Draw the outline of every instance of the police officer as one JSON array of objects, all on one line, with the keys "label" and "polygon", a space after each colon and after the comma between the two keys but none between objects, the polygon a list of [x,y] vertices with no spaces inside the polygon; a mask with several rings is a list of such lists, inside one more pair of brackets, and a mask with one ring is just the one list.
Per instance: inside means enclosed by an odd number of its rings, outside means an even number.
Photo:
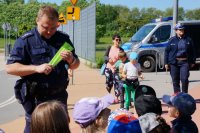
[{"label": "police officer", "polygon": [[195,52],[193,42],[191,38],[185,35],[185,27],[179,23],[177,23],[174,29],[176,33],[176,35],[168,40],[168,45],[165,50],[165,68],[168,69],[169,69],[170,66],[170,74],[172,79],[174,91],[174,93],[181,92],[180,85],[180,80],[182,84],[182,92],[188,93],[188,88],[189,80],[188,82],[189,74],[189,69],[190,67],[194,67],[195,63]]},{"label": "police officer", "polygon": [[51,100],[56,100],[61,101],[67,108],[67,101],[68,95],[66,91],[68,84],[68,72],[67,68],[75,69],[79,66],[80,62],[77,55],[75,54],[75,50],[71,51],[62,51],[61,53],[62,61],[58,65],[53,68],[52,66],[48,64],[53,57],[62,45],[66,42],[70,44],[73,47],[68,35],[56,30],[59,26],[58,18],[59,18],[58,12],[53,7],[49,6],[42,6],[39,10],[38,14],[36,19],[37,27],[26,33],[19,38],[17,40],[11,53],[10,57],[7,62],[6,70],[8,74],[16,75],[22,78],[16,81],[15,90],[15,95],[19,102],[23,105],[25,112],[26,126],[24,130],[25,133],[30,133],[30,121],[31,115],[35,107],[39,104],[46,101]]}]

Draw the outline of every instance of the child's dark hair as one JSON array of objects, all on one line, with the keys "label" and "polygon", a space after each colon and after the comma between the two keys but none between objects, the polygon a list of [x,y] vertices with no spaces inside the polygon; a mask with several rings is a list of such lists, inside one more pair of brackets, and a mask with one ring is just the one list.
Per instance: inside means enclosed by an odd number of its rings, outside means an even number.
[{"label": "child's dark hair", "polygon": [[112,40],[114,40],[116,38],[122,39],[121,38],[119,34],[115,34],[112,36]]},{"label": "child's dark hair", "polygon": [[171,127],[166,123],[165,119],[158,115],[157,116],[157,120],[159,123],[160,124],[151,131],[148,133],[170,133]]}]

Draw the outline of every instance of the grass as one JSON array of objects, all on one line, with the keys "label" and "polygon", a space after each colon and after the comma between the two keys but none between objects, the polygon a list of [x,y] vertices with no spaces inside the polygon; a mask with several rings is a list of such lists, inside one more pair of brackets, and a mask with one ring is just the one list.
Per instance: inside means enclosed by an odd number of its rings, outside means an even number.
[{"label": "grass", "polygon": [[[5,44],[5,42],[4,38],[0,38],[0,49],[3,49]],[[15,41],[15,39],[11,39],[10,42],[12,45],[12,47]],[[9,40],[6,42],[9,43]]]}]

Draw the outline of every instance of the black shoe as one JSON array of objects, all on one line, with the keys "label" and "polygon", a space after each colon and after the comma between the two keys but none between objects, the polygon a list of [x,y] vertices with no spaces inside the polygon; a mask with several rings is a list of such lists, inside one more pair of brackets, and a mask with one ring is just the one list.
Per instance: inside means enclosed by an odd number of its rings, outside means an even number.
[{"label": "black shoe", "polygon": [[111,92],[111,88],[110,87],[106,87],[106,88],[109,94]]}]

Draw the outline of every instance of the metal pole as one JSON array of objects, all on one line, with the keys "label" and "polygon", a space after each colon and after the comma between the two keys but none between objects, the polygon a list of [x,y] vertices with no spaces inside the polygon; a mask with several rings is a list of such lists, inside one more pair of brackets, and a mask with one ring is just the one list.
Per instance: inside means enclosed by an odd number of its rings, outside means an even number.
[{"label": "metal pole", "polygon": [[6,22],[7,27],[6,25],[7,29],[6,27],[5,38],[5,43],[6,41],[5,46],[5,60],[7,60],[7,56],[6,58],[7,54],[7,50],[8,38],[8,26]]},{"label": "metal pole", "polygon": [[[74,46],[74,28],[75,30],[74,25],[74,20],[72,20],[73,28],[73,37],[72,42]],[[72,72],[72,86],[73,84],[74,78],[73,69]]]},{"label": "metal pole", "polygon": [[5,27],[4,32],[4,57],[6,61],[6,31],[7,29]]},{"label": "metal pole", "polygon": [[[173,11],[173,26],[174,28],[177,23],[178,21],[178,0],[174,0]],[[173,31],[173,35],[175,35],[174,29]]]},{"label": "metal pole", "polygon": [[9,44],[11,44],[10,32],[10,29],[9,32]]}]

